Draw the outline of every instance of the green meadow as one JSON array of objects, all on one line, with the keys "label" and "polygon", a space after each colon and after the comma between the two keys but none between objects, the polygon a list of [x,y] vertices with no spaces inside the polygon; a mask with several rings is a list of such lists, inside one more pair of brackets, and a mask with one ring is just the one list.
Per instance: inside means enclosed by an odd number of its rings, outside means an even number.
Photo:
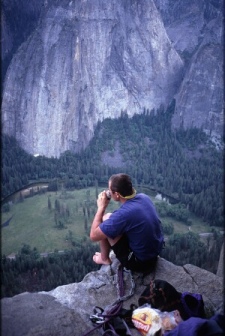
[{"label": "green meadow", "polygon": [[[79,190],[55,192],[48,192],[24,199],[24,201],[10,205],[10,212],[2,213],[1,223],[3,224],[12,216],[9,225],[1,228],[1,238],[2,254],[8,255],[13,253],[17,253],[24,244],[29,244],[32,248],[36,247],[39,252],[50,252],[56,250],[62,250],[73,247],[67,236],[72,233],[73,240],[78,240],[88,235],[85,229],[85,216],[87,222],[88,232],[97,207],[96,204],[96,189],[93,188]],[[56,199],[60,202],[61,206],[67,207],[69,211],[69,218],[64,223],[64,227],[60,229],[56,227],[55,218],[55,213],[54,209]],[[110,212],[118,207],[117,202],[111,201],[108,208]],[[84,214],[89,208],[89,216]],[[51,210],[49,207],[49,201],[51,204]]]},{"label": "green meadow", "polygon": [[[78,241],[85,236],[88,238],[91,223],[95,214],[97,208],[96,203],[96,188],[92,188],[70,191],[47,192],[43,194],[39,194],[32,197],[26,198],[21,202],[10,204],[10,211],[1,214],[1,223],[3,224],[12,216],[9,225],[1,228],[1,244],[2,254],[9,255],[18,252],[24,244],[28,244],[32,248],[36,247],[40,253],[49,252],[56,250],[61,250],[73,248],[71,241],[68,237],[73,238],[73,241]],[[62,228],[56,227],[55,210],[55,205],[56,199],[62,207],[66,208],[69,213],[68,219],[64,220]],[[190,218],[192,222],[191,231],[197,233],[206,232],[210,232],[210,228],[198,218],[190,213]],[[186,233],[189,229],[187,225],[171,218],[162,218],[162,222],[168,222],[173,223],[174,229],[174,233]],[[111,200],[109,205],[106,211],[112,211],[118,208],[119,204]],[[157,206],[157,202],[151,194],[150,196]]]}]

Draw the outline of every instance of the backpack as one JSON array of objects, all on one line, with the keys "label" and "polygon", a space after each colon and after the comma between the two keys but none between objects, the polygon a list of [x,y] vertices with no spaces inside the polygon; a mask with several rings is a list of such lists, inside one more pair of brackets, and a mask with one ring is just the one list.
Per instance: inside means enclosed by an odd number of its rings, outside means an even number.
[{"label": "backpack", "polygon": [[139,307],[146,303],[150,304],[152,308],[158,309],[163,312],[164,311],[170,312],[174,310],[178,310],[183,320],[186,320],[191,317],[198,317],[205,318],[204,304],[203,299],[201,294],[197,293],[193,293],[187,292],[181,293],[176,290],[171,284],[166,281],[157,279],[159,280],[151,280],[150,283],[142,293],[138,301]]}]

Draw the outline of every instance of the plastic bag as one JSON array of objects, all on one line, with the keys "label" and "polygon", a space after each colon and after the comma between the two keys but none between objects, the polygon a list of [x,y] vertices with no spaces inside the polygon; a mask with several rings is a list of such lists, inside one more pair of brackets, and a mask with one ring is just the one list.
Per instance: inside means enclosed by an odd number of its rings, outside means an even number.
[{"label": "plastic bag", "polygon": [[150,305],[146,304],[134,310],[132,316],[132,321],[136,329],[138,329],[140,333],[144,336],[158,336],[162,335],[162,321],[160,316],[159,315],[159,311],[155,309],[152,309]]},{"label": "plastic bag", "polygon": [[136,329],[138,329],[140,333],[144,336],[161,336],[167,331],[174,329],[182,320],[179,311],[165,312],[161,312],[160,310],[151,308],[150,304],[146,304],[134,310],[132,316],[132,321]]},{"label": "plastic bag", "polygon": [[176,311],[168,312],[159,312],[159,315],[161,319],[162,323],[162,329],[163,333],[167,331],[169,331],[177,327],[178,324],[183,321],[178,310],[174,310]]}]

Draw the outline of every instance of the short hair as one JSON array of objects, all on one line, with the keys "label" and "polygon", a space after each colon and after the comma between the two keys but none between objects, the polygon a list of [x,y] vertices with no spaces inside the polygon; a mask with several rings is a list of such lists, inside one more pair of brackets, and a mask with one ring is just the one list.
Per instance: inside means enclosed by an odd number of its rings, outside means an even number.
[{"label": "short hair", "polygon": [[129,175],[122,173],[118,173],[120,174],[115,174],[111,176],[109,180],[111,183],[111,188],[112,192],[118,192],[120,195],[124,197],[129,196],[133,194],[133,188],[131,179]]}]

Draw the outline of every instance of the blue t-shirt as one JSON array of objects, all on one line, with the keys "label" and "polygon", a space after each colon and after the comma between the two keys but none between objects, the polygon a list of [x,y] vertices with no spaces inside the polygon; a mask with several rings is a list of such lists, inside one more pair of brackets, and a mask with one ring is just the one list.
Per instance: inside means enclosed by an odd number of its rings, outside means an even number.
[{"label": "blue t-shirt", "polygon": [[124,234],[128,237],[129,245],[135,256],[142,261],[156,257],[161,251],[164,239],[162,232],[161,223],[151,199],[146,195],[141,193],[122,204],[120,208],[112,213],[109,219],[101,223],[99,227],[106,236],[112,239]]}]

